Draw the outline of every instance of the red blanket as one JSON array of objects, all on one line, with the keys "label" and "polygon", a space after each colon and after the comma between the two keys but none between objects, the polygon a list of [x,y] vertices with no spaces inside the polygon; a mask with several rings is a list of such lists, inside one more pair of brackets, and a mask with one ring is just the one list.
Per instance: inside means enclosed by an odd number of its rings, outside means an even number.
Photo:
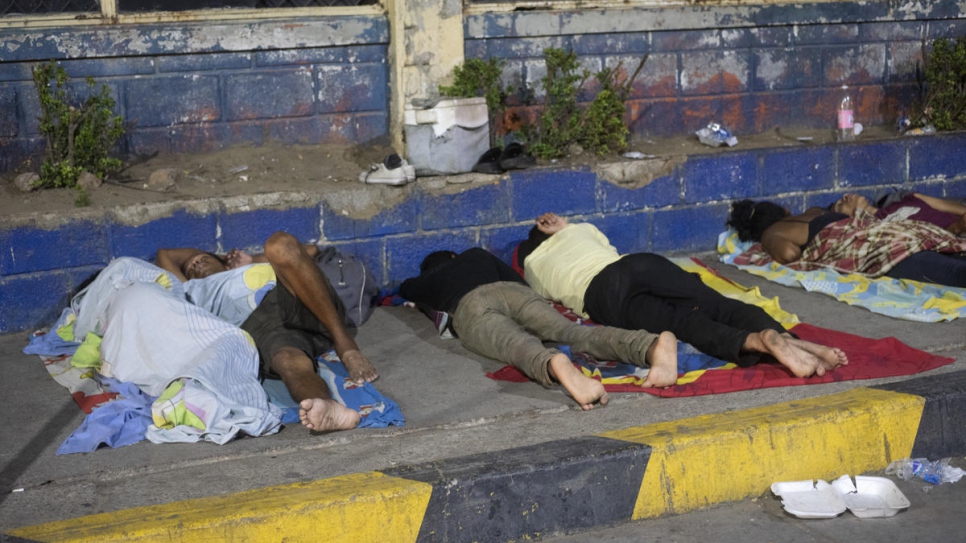
[{"label": "red blanket", "polygon": [[[714,369],[707,370],[692,382],[663,389],[643,388],[634,385],[620,384],[605,384],[606,390],[614,392],[645,392],[662,397],[678,397],[707,395],[763,388],[817,384],[851,380],[880,378],[914,374],[934,369],[954,362],[953,358],[937,356],[908,346],[892,337],[877,340],[802,323],[795,326],[790,330],[802,339],[829,346],[841,348],[848,356],[849,364],[838,368],[822,377],[815,376],[808,378],[796,377],[781,364],[759,364],[748,368]],[[493,379],[521,382],[528,379],[512,366],[507,366],[498,371],[486,374]]]}]

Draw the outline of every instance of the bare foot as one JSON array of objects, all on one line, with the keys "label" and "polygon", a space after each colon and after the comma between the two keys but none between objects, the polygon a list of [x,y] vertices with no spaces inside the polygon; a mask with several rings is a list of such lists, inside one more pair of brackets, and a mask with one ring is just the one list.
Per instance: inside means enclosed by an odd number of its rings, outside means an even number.
[{"label": "bare foot", "polygon": [[771,355],[780,363],[790,369],[795,376],[802,377],[809,377],[813,375],[823,376],[826,372],[826,368],[820,359],[814,354],[792,344],[786,337],[771,329],[767,329],[749,336],[745,344],[747,350],[760,352]]},{"label": "bare foot", "polygon": [[649,374],[641,386],[645,388],[654,387],[665,388],[676,383],[678,375],[677,342],[675,335],[670,330],[661,333],[648,349],[646,357],[650,367]]},{"label": "bare foot", "polygon": [[785,339],[794,346],[804,350],[816,356],[826,371],[830,371],[842,365],[848,365],[848,360],[847,355],[841,349],[829,347],[814,343],[790,337]]},{"label": "bare foot", "polygon": [[603,406],[608,403],[608,395],[600,381],[586,377],[580,370],[576,368],[568,357],[562,353],[556,353],[549,362],[549,374],[564,387],[581,407],[585,411],[593,409],[596,402]]},{"label": "bare foot", "polygon": [[343,364],[349,372],[350,378],[359,384],[366,382],[371,382],[377,379],[379,375],[372,363],[364,354],[357,350],[351,350],[343,353],[340,358]]},{"label": "bare foot", "polygon": [[303,400],[300,404],[299,414],[302,425],[315,432],[327,432],[352,429],[357,427],[360,421],[360,416],[358,412],[345,406],[334,400],[328,399],[315,398]]}]

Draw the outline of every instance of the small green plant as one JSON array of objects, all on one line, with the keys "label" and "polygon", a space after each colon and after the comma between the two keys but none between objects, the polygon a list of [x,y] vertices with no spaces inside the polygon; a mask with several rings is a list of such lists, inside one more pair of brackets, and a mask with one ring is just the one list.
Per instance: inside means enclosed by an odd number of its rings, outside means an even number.
[{"label": "small green plant", "polygon": [[577,102],[581,92],[591,74],[587,69],[581,69],[576,53],[550,48],[545,50],[545,61],[547,73],[541,81],[546,93],[542,110],[535,126],[526,126],[524,132],[533,154],[545,158],[563,157],[570,145],[577,144],[598,154],[625,150],[630,132],[625,122],[625,103],[634,81],[641,70],[648,56],[643,58],[634,73],[624,81],[619,80],[623,72],[619,63],[615,68],[606,68],[593,75],[598,84],[598,91],[590,105],[582,105]]},{"label": "small green plant", "polygon": [[[82,102],[76,99],[70,86],[70,80],[63,68],[53,61],[33,68],[33,79],[41,104],[40,130],[46,139],[45,159],[41,167],[39,187],[75,187],[79,176],[84,171],[88,171],[102,178],[121,167],[121,161],[108,156],[109,151],[124,132],[122,118],[113,114],[114,101],[106,85],[102,85],[99,92],[92,77],[86,79],[89,92],[87,99]],[[77,201],[87,201],[87,195],[84,191]]]},{"label": "small green plant", "polygon": [[440,95],[454,97],[485,97],[491,129],[490,139],[491,144],[495,144],[495,120],[502,117],[506,108],[506,101],[509,94],[513,92],[513,87],[503,87],[501,79],[505,61],[501,59],[491,58],[486,60],[478,59],[467,59],[463,64],[454,67],[454,83],[450,86],[439,86]]},{"label": "small green plant", "polygon": [[932,51],[928,51],[924,40],[922,47],[923,64],[920,76],[920,98],[917,112],[913,122],[919,126],[931,124],[938,130],[945,131],[966,128],[966,37],[961,37],[954,43],[944,38],[937,39],[933,42]]},{"label": "small green plant", "polygon": [[528,140],[532,141],[530,149],[534,155],[545,158],[554,158],[562,156],[569,145],[579,140],[582,121],[578,101],[579,94],[590,74],[588,70],[580,68],[576,53],[559,49],[549,48],[544,51],[546,70],[546,74],[541,80],[545,93],[544,104],[536,125],[528,130]]},{"label": "small green plant", "polygon": [[74,203],[75,207],[86,207],[90,205],[90,200],[89,195],[87,191],[81,187],[75,187],[75,190],[77,190],[77,195],[75,196]]},{"label": "small green plant", "polygon": [[598,83],[599,90],[593,101],[586,111],[581,135],[578,142],[584,148],[599,154],[615,151],[621,152],[627,148],[627,137],[631,134],[624,120],[625,102],[630,93],[632,85],[648,57],[645,55],[632,76],[622,83],[618,79],[622,71],[620,62],[615,69],[605,68],[594,76]]}]

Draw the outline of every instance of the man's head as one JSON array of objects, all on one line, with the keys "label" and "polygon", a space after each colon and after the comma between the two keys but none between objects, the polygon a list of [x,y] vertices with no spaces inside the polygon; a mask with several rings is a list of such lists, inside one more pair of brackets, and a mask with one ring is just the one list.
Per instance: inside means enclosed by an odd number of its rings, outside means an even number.
[{"label": "man's head", "polygon": [[431,253],[424,258],[420,265],[420,274],[424,275],[431,272],[446,263],[456,258],[457,254],[455,252],[447,250],[442,250]]},{"label": "man's head", "polygon": [[211,253],[201,252],[188,259],[182,266],[182,272],[187,279],[202,279],[209,276],[229,269],[225,261],[216,255]]},{"label": "man's head", "polygon": [[851,193],[848,193],[843,195],[840,199],[833,204],[831,208],[834,211],[853,217],[857,209],[866,209],[871,207],[867,199],[863,196]]}]

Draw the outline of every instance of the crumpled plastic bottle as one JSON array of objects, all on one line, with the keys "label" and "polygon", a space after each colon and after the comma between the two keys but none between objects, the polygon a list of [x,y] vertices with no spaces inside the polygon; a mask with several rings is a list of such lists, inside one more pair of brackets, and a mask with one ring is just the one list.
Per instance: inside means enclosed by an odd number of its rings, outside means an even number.
[{"label": "crumpled plastic bottle", "polygon": [[711,122],[706,127],[695,132],[701,143],[713,147],[717,147],[724,145],[731,147],[738,143],[737,138],[725,127],[717,123]]},{"label": "crumpled plastic bottle", "polygon": [[949,466],[950,458],[933,461],[923,458],[912,459],[904,458],[892,462],[885,470],[886,474],[896,476],[904,480],[908,480],[914,477],[918,477],[929,483],[937,485],[948,482],[956,482],[966,475],[966,471],[956,467]]}]

